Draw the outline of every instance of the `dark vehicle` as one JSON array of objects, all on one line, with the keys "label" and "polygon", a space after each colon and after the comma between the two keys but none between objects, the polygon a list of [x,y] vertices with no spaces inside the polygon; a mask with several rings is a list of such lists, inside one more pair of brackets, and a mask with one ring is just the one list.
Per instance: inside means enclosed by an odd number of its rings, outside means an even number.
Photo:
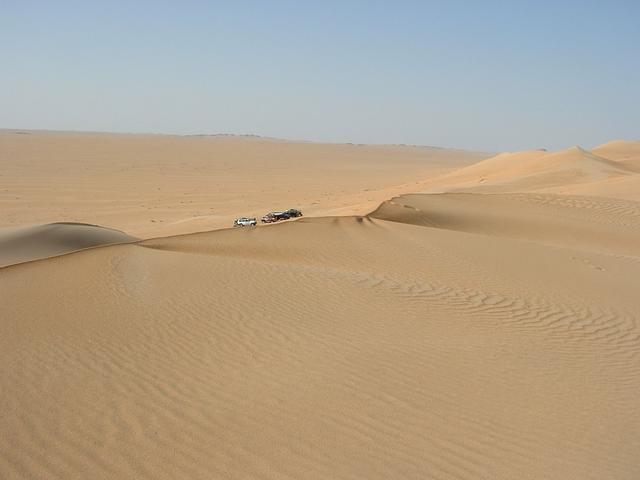
[{"label": "dark vehicle", "polygon": [[295,218],[303,216],[302,212],[300,210],[294,209],[290,209],[283,212],[290,216],[290,218]]},{"label": "dark vehicle", "polygon": [[285,212],[271,212],[260,219],[264,223],[272,223],[283,220],[289,219],[291,217]]},{"label": "dark vehicle", "polygon": [[296,218],[302,216],[302,212],[296,209],[289,209],[289,210],[277,212],[271,212],[264,216],[261,220],[264,223],[272,223],[277,222],[283,220],[287,220],[291,218]]}]

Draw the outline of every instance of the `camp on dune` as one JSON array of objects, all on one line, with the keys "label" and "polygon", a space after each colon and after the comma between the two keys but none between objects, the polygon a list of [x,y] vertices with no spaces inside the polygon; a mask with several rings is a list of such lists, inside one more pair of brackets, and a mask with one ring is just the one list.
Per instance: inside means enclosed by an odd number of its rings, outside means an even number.
[{"label": "camp on dune", "polygon": [[[631,479],[640,478],[640,299],[640,198],[638,190],[640,142],[613,142],[588,150],[577,147],[555,153],[540,150],[496,155],[407,147],[367,147],[293,143],[264,139],[151,137],[46,133],[4,138],[17,164],[3,163],[10,215],[0,231],[0,366],[0,477],[8,479],[210,479],[390,479]],[[288,205],[299,194],[305,217],[268,226],[230,229],[230,217],[255,214],[238,199],[205,187],[218,172],[226,183],[252,192],[245,200],[259,210],[266,203]],[[37,171],[44,145],[53,152],[47,168],[65,194],[52,199]],[[249,179],[246,168],[224,170],[225,151],[256,167]],[[283,168],[264,186],[267,157]],[[313,160],[327,156],[341,159],[312,173]],[[176,177],[172,186],[149,174],[155,169]],[[192,216],[209,204],[220,216]],[[79,182],[63,181],[61,171],[75,172]],[[28,209],[30,227],[15,224]],[[108,154],[116,157],[108,168],[98,160]],[[74,154],[64,155],[71,134]],[[139,163],[126,151],[138,147]],[[188,197],[197,207],[178,205]],[[168,152],[181,152],[179,165]],[[93,225],[51,223],[87,221]]]}]

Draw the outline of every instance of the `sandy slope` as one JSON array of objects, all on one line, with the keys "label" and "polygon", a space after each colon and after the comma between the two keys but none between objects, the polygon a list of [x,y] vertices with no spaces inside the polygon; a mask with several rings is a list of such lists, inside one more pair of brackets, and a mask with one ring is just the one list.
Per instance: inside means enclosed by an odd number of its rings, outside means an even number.
[{"label": "sandy slope", "polygon": [[424,147],[340,145],[284,141],[246,137],[187,137],[163,135],[138,135],[0,131],[0,227],[65,221],[97,224],[118,229],[140,238],[146,238],[229,227],[238,216],[261,216],[272,210],[299,208],[309,215],[364,214],[374,209],[380,202],[397,195],[421,190],[423,180],[486,158],[486,154]]},{"label": "sandy slope", "polygon": [[[635,479],[640,477],[640,303],[636,278],[640,278],[640,202],[616,197],[615,188],[602,197],[533,191],[483,194],[477,192],[403,195],[382,203],[371,215],[309,218],[270,226],[184,235],[102,247],[0,269],[0,478],[273,479],[425,479]],[[514,183],[536,187],[530,176],[543,175],[540,190],[551,189],[553,168],[567,189],[634,176],[631,158],[617,144],[618,157],[575,150],[558,155],[543,153],[523,154],[524,160],[539,158],[511,175]],[[490,163],[473,167],[498,186],[510,183]]]},{"label": "sandy slope", "polygon": [[630,142],[616,141],[597,147],[590,151],[576,146],[560,152],[549,152],[541,150],[501,154],[453,172],[427,180],[424,192],[468,192],[485,193],[530,192],[570,193],[640,200],[640,167],[640,142]]},{"label": "sandy slope", "polygon": [[135,241],[137,239],[119,231],[94,225],[71,223],[52,223],[52,224],[23,227],[10,227],[0,228],[0,267],[36,259],[58,255],[95,246]]},{"label": "sandy slope", "polygon": [[629,141],[617,140],[595,147],[592,151],[596,154],[601,156],[624,164],[628,166],[632,166],[636,169],[640,169],[640,141]]},{"label": "sandy slope", "polygon": [[450,193],[427,195],[419,194],[407,195],[385,202],[372,214],[375,218],[436,228],[537,242],[546,245],[581,249],[610,254],[637,255],[640,244],[640,232],[638,221],[640,217],[640,203],[622,200],[548,194],[492,194],[482,195],[466,193]]},{"label": "sandy slope", "polygon": [[[635,279],[640,275],[639,218],[637,213],[600,200],[560,202],[554,197],[536,195],[514,204],[513,197],[503,200],[519,213],[520,225],[491,232],[481,220],[464,225],[468,202],[431,202],[433,195],[399,199],[414,216],[374,213],[388,220],[355,217],[310,219],[258,229],[228,230],[107,247],[7,268],[0,272],[0,299],[4,304],[0,351],[2,400],[0,472],[3,478],[495,478],[637,478],[640,449],[638,397],[640,393],[639,305]],[[522,239],[513,232],[537,230],[538,215],[560,216],[573,212],[567,233],[541,232],[533,239]],[[417,209],[431,215],[442,209],[455,225],[424,226]],[[585,239],[574,247],[568,232],[577,229]],[[503,220],[511,215],[507,208],[496,207]],[[620,240],[625,230],[635,242]]]}]

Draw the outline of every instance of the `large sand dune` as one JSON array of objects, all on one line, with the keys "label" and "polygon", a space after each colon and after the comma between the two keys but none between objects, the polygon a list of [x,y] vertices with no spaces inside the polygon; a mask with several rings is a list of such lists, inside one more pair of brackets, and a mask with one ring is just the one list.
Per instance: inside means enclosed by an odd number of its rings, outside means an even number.
[{"label": "large sand dune", "polygon": [[541,150],[501,154],[472,165],[427,181],[424,192],[467,192],[486,193],[531,192],[573,193],[585,195],[606,196],[640,201],[640,174],[640,142],[626,142],[618,141],[606,144],[589,151],[577,146],[560,152],[549,152]]},{"label": "large sand dune", "polygon": [[[514,167],[504,155],[441,177],[441,190],[468,190],[456,193],[396,195],[368,215],[309,218],[263,227],[195,233],[101,247],[0,268],[0,413],[0,477],[10,479],[206,479],[215,478],[298,479],[635,479],[640,477],[640,304],[637,281],[640,276],[640,203],[618,196],[615,187],[600,196],[562,194],[559,190],[636,177],[632,145],[609,144],[591,153],[576,149],[558,154],[530,152],[515,157],[526,166]],[[479,174],[497,189],[475,191]],[[426,189],[437,188],[428,178],[418,180]]]},{"label": "large sand dune", "polygon": [[592,149],[594,153],[601,156],[632,167],[636,169],[640,169],[640,141],[627,141],[617,140],[599,146]]}]

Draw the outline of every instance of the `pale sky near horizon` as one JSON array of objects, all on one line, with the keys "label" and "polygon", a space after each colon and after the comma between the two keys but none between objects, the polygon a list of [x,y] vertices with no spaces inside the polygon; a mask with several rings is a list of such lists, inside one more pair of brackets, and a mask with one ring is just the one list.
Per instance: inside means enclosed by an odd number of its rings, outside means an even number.
[{"label": "pale sky near horizon", "polygon": [[15,128],[192,134],[235,133],[332,142],[421,144],[492,151],[566,147],[577,144],[588,148],[612,139],[640,139],[640,1],[395,1],[256,2],[155,1],[121,2],[0,0],[0,128]]}]

